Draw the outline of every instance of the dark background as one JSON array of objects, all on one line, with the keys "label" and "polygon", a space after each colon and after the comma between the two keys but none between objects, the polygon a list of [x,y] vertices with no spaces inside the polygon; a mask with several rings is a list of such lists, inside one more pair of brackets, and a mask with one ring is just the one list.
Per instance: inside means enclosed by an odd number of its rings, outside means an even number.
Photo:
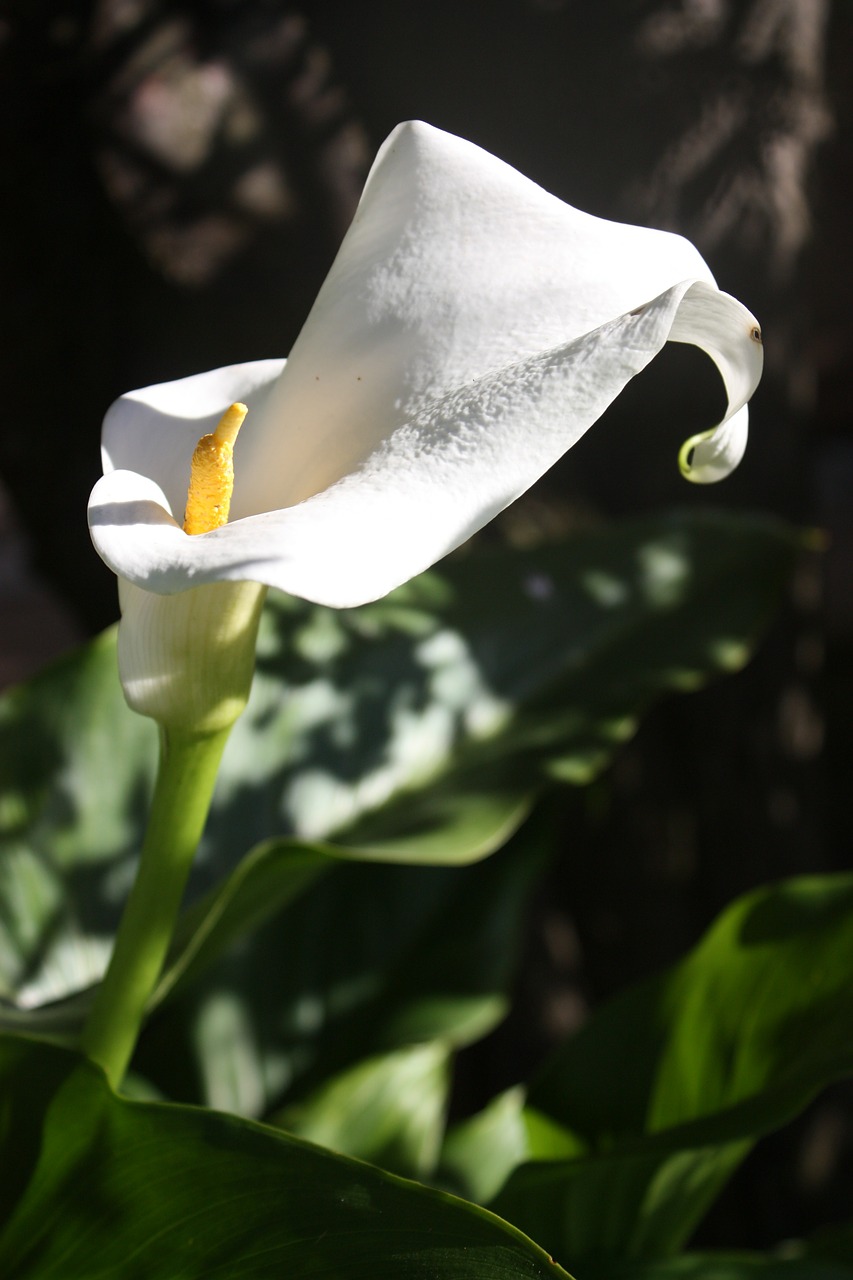
[{"label": "dark background", "polygon": [[[417,116],[481,144],[569,202],[601,216],[674,228],[695,239],[723,286],[758,314],[766,337],[767,373],[755,401],[750,449],[736,476],[711,492],[683,485],[673,464],[678,443],[720,411],[720,390],[701,356],[669,348],[579,446],[489,537],[532,536],[676,504],[767,509],[828,533],[826,554],[804,556],[784,614],[751,668],[718,687],[658,708],[605,780],[570,800],[562,815],[566,853],[534,916],[516,1013],[502,1030],[460,1062],[457,1106],[472,1106],[531,1067],[550,1042],[580,1024],[589,1007],[625,982],[677,957],[736,892],[783,875],[848,867],[847,808],[853,724],[851,433],[850,215],[853,7],[843,0],[497,0],[484,4],[324,0],[294,8],[278,0],[20,0],[0,6],[0,362],[3,394],[0,457],[0,681],[15,679],[116,616],[115,583],[88,545],[85,501],[98,473],[99,423],[110,400],[127,389],[238,361],[287,354],[348,222],[373,152],[397,121]],[[828,1092],[798,1126],[761,1146],[701,1232],[704,1242],[762,1246],[850,1214],[853,1148],[849,1089]]]}]

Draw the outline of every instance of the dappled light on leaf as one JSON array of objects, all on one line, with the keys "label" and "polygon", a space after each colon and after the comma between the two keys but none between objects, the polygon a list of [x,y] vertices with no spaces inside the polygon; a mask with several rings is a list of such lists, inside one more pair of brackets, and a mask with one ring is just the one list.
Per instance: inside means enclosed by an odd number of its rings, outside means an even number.
[{"label": "dappled light on leaf", "polygon": [[[785,580],[797,544],[781,526],[726,515],[661,520],[580,536],[560,546],[462,558],[403,587],[387,599],[352,611],[326,610],[274,595],[261,622],[256,676],[249,704],[226,749],[213,814],[190,884],[194,901],[223,884],[250,847],[279,836],[335,841],[344,856],[448,864],[485,856],[509,837],[549,778],[584,784],[596,775],[631,733],[648,702],[667,689],[694,686],[745,659]],[[22,863],[7,863],[10,893],[50,895],[53,880],[61,886],[58,912],[27,954],[38,958],[48,936],[63,958],[62,985],[39,986],[44,957],[27,970],[31,990],[60,997],[94,980],[132,872],[132,859],[153,772],[157,741],[152,725],[128,712],[115,681],[114,636],[110,635],[0,703],[0,746],[6,750],[7,811],[18,815],[3,836],[35,854],[32,888]],[[274,910],[308,875],[284,859],[273,895],[240,893],[241,911]],[[33,756],[19,756],[17,727],[28,717],[32,744],[50,724],[60,736]],[[13,941],[3,979],[10,994],[21,980],[20,941]],[[321,851],[314,866],[328,866]]]}]

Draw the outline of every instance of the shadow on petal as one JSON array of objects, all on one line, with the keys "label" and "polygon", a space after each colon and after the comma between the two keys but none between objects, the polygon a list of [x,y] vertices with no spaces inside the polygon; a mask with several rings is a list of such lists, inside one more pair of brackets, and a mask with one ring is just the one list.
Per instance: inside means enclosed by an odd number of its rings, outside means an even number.
[{"label": "shadow on petal", "polygon": [[94,504],[89,507],[89,523],[91,527],[108,527],[144,525],[148,526],[157,525],[178,528],[177,521],[158,503],[149,499],[136,499],[124,502],[107,502],[100,504]]}]

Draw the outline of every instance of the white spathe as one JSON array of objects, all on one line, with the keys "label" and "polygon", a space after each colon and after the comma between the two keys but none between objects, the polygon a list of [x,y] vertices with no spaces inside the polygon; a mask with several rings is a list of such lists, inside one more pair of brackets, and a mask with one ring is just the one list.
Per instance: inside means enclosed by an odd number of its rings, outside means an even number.
[{"label": "white spathe", "polygon": [[[762,373],[762,349],[756,320],[739,302],[718,290],[704,260],[689,242],[672,234],[600,220],[570,208],[483,150],[422,123],[405,123],[392,132],[376,159],[350,229],[288,360],[236,365],[127,394],[110,408],[103,430],[104,475],[93,490],[88,511],[92,537],[99,554],[121,579],[165,596],[207,583],[254,581],[333,607],[353,606],[380,597],[443,557],[531,486],[591,425],[668,340],[693,343],[705,350],[719,367],[729,397],[726,420],[692,443],[685,473],[699,482],[718,480],[738,464],[746,444],[748,401]],[[181,528],[192,450],[232,401],[245,401],[250,411],[235,449],[236,480],[229,525],[190,537]]]}]

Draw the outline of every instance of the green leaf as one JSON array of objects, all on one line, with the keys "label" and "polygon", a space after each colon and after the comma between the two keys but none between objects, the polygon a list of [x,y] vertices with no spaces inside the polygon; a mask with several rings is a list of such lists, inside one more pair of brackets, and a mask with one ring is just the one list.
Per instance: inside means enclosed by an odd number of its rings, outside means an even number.
[{"label": "green leaf", "polygon": [[[615,1000],[552,1060],[531,1089],[529,1103],[584,1137],[590,1147],[602,1147],[618,1137],[655,1133],[749,1105],[754,1113],[758,1100],[771,1088],[777,1100],[788,1099],[787,1115],[818,1088],[853,1067],[849,1030],[853,1001],[853,875],[796,878],[753,891],[727,907],[692,953],[666,974],[642,984]],[[626,1086],[617,1109],[609,1115],[599,1064],[609,1058]],[[611,1053],[618,1036],[631,1046],[630,1065]]]},{"label": "green leaf", "polygon": [[[190,1098],[243,1114],[262,1115],[287,1092],[290,1104],[321,1108],[324,1085],[369,1058],[439,1041],[443,1053],[478,1040],[505,1016],[529,895],[553,846],[547,814],[539,815],[494,857],[469,867],[455,869],[345,864],[320,879],[248,942],[225,954],[193,988],[180,987],[146,1032],[136,1066],[168,1096]],[[187,1060],[196,1062],[202,1088],[185,1075]],[[354,1131],[344,1149],[367,1157],[373,1150],[353,1147]]]},{"label": "green leaf", "polygon": [[440,1041],[428,1041],[364,1060],[326,1081],[305,1102],[286,1108],[274,1117],[274,1123],[296,1135],[344,1154],[353,1154],[393,1172],[412,1177],[430,1177],[435,1167],[442,1139],[450,1077],[450,1046]]},{"label": "green leaf", "polygon": [[441,1154],[439,1175],[443,1184],[463,1188],[467,1197],[486,1205],[496,1197],[514,1169],[528,1161],[554,1161],[583,1155],[586,1146],[576,1136],[526,1105],[525,1089],[517,1086],[496,1097],[479,1113],[453,1126],[447,1133]]},{"label": "green leaf", "polygon": [[[497,1208],[571,1263],[590,1257],[659,1257],[679,1248],[756,1138],[792,1118],[826,1084],[853,1071],[853,876],[793,879],[746,895],[726,910],[693,952],[670,972],[637,985],[608,1004],[555,1055],[530,1090],[524,1119],[525,1158],[493,1201]],[[477,1162],[477,1133],[469,1126],[450,1145],[451,1164],[458,1177]],[[503,1150],[517,1160],[520,1124],[518,1116],[504,1128]],[[555,1159],[561,1141],[575,1145],[576,1158]]]},{"label": "green leaf", "polygon": [[[457,864],[486,856],[509,838],[548,779],[586,782],[606,764],[651,700],[665,690],[690,688],[744,663],[755,636],[780,596],[797,545],[791,532],[766,520],[704,513],[649,520],[580,536],[562,546],[459,557],[364,609],[334,612],[272,595],[262,626],[257,674],[250,703],[226,750],[212,817],[191,881],[190,902],[218,892],[248,850],[275,838],[346,847],[354,857],[416,863]],[[114,925],[130,884],[155,766],[155,726],[127,711],[119,688],[112,632],[92,645],[0,701],[0,999],[11,1003],[5,1025],[98,979],[109,952]],[[240,903],[249,901],[244,926],[257,922],[259,897],[248,884],[230,898],[229,929],[240,932]],[[271,913],[295,891],[290,875],[277,875],[263,906]],[[45,1016],[52,1028],[74,1021],[59,1008]],[[46,1021],[36,1011],[27,1025],[42,1027]],[[192,917],[207,930],[205,908]],[[285,845],[278,869],[291,858]]]},{"label": "green leaf", "polygon": [[336,850],[330,845],[310,845],[305,842],[292,840],[265,843],[253,849],[227,878],[184,912],[179,922],[164,971],[150,1001],[152,1010],[170,996],[175,986],[190,979],[196,970],[203,969],[232,942],[261,924],[301,895],[312,884],[335,865]]},{"label": "green leaf", "polygon": [[168,1280],[200,1280],[219,1275],[248,1280],[263,1277],[387,1277],[394,1280],[472,1280],[557,1278],[566,1274],[518,1231],[481,1209],[244,1120],[187,1108],[126,1101],[112,1094],[98,1070],[66,1051],[4,1036],[0,1041],[0,1158],[4,1172],[0,1196],[0,1271],[6,1280]]},{"label": "green leaf", "polygon": [[114,635],[111,630],[34,680],[0,697],[0,997],[28,1009],[85,986],[101,973],[111,948],[113,928],[133,875],[133,858],[144,822],[156,764],[156,735],[152,737],[153,726],[127,710],[118,685]]}]

